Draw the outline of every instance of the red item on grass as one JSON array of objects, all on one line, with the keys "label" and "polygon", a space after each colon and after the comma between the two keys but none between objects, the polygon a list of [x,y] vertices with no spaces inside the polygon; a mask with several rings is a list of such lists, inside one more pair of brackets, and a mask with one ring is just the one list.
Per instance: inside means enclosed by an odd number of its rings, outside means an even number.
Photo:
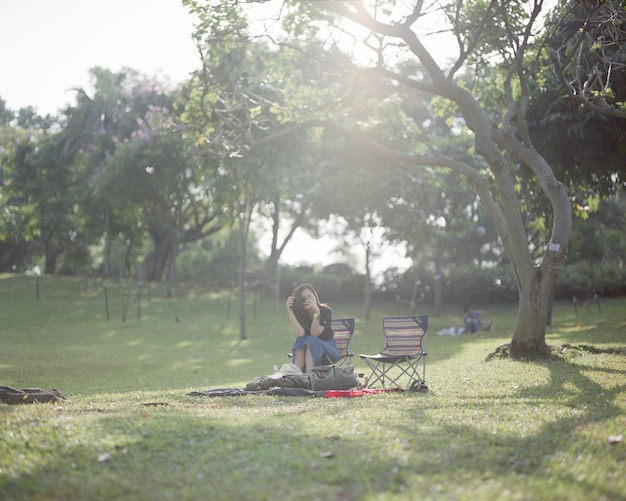
[{"label": "red item on grass", "polygon": [[362,389],[338,390],[326,390],[323,398],[340,398],[359,397],[370,394],[376,394],[385,392],[398,391],[405,391],[401,388],[373,388],[371,389],[366,388]]}]

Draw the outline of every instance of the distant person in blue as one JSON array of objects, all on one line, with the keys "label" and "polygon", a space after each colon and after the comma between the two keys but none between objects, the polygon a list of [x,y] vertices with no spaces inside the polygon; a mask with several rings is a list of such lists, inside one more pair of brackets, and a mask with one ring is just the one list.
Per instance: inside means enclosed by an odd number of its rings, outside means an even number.
[{"label": "distant person in blue", "polygon": [[331,309],[325,304],[320,303],[317,293],[312,285],[304,283],[296,287],[292,294],[287,300],[286,304],[291,326],[296,336],[295,340],[292,346],[292,360],[304,373],[308,373],[314,367],[322,365],[322,357],[327,358],[334,363],[340,358],[334,337],[334,332],[331,327],[332,315]]},{"label": "distant person in blue", "polygon": [[484,331],[493,331],[493,322],[489,321],[483,324],[480,317],[482,315],[486,315],[486,312],[482,310],[474,310],[469,306],[465,306],[464,311],[464,333],[466,334],[479,332]]}]

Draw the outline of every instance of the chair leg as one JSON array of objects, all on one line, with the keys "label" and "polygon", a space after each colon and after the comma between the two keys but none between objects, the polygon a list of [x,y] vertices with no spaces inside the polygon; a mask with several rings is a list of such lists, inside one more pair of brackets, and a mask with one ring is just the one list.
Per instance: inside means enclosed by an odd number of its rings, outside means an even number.
[{"label": "chair leg", "polygon": [[367,379],[367,387],[370,388],[375,387],[376,384],[380,383],[383,387],[385,386],[384,375],[384,371],[380,369],[381,362],[377,361],[372,361],[368,359],[364,359],[366,363],[370,369],[370,374]]},{"label": "chair leg", "polygon": [[398,381],[399,376],[394,377],[389,371],[397,364],[388,364],[379,360],[370,361],[372,360],[365,359],[366,362],[371,369],[371,373],[368,379],[367,386],[369,388],[375,387],[378,383],[384,388],[391,386],[401,387]]},{"label": "chair leg", "polygon": [[[411,359],[400,362],[392,363],[386,363],[381,360],[376,360],[364,359],[371,371],[367,381],[367,387],[372,388],[379,384],[383,387],[393,386],[407,390],[416,391],[422,391],[427,388],[425,384],[424,374],[420,375],[420,367],[425,372],[425,362],[421,356],[419,359]],[[402,379],[406,379],[406,385],[402,384]]]}]

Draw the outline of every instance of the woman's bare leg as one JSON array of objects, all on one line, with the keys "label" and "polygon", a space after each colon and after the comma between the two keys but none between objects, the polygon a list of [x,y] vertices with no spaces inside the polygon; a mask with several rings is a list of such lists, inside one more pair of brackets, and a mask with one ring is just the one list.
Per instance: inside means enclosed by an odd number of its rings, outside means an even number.
[{"label": "woman's bare leg", "polygon": [[303,372],[307,373],[311,371],[311,370],[315,365],[314,366],[314,361],[310,350],[307,345],[306,347],[305,345],[304,356],[304,367]]},{"label": "woman's bare leg", "polygon": [[294,349],[293,354],[293,363],[299,367],[304,373],[305,371],[305,351],[300,349]]}]

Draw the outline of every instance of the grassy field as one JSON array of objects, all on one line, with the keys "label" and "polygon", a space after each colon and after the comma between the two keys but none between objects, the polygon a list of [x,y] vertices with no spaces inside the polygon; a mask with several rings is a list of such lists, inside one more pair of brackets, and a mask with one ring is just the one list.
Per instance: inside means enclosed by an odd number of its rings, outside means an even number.
[{"label": "grassy field", "polygon": [[[189,391],[241,386],[284,362],[292,340],[281,299],[277,306],[271,296],[250,297],[247,322],[248,340],[240,341],[237,307],[227,296],[188,287],[177,297],[163,300],[163,290],[143,290],[140,302],[132,290],[126,320],[122,321],[119,284],[111,284],[107,290],[109,320],[103,288],[87,281],[55,277],[40,280],[38,298],[35,278],[10,275],[0,277],[0,386],[58,388],[68,399],[57,403],[14,406],[0,404],[0,500],[406,500],[622,500],[626,498],[626,428],[626,355],[626,299],[603,300],[601,310],[580,308],[577,316],[571,304],[556,304],[546,339],[552,346],[573,345],[559,357],[544,361],[516,362],[504,359],[484,360],[498,346],[510,340],[516,312],[515,305],[475,305],[487,310],[497,327],[495,332],[461,337],[437,336],[438,331],[462,320],[458,305],[431,319],[428,336],[427,393],[390,393],[347,399],[260,396],[226,397],[190,397]],[[382,346],[381,317],[405,312],[395,304],[377,305],[371,320],[362,321],[360,304],[332,304],[335,316],[356,316],[355,353],[376,353]],[[358,369],[365,369],[358,357],[353,360]],[[419,313],[431,314],[427,305]]]}]

